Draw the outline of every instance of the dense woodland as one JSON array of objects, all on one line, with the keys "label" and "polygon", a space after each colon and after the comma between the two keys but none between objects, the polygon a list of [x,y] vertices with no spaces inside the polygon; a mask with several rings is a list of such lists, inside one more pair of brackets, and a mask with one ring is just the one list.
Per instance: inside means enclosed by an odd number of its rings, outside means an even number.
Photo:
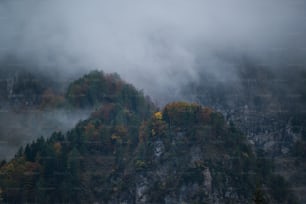
[{"label": "dense woodland", "polygon": [[[260,151],[254,151],[248,142],[244,134],[231,122],[226,120],[223,115],[210,108],[193,103],[175,102],[168,104],[160,110],[152,104],[149,98],[129,84],[121,80],[117,74],[105,74],[99,71],[94,71],[70,84],[65,94],[55,94],[51,91],[46,89],[47,94],[39,100],[43,107],[62,106],[68,108],[84,108],[89,106],[96,108],[88,119],[81,121],[72,129],[66,133],[55,132],[48,138],[41,137],[31,143],[21,147],[12,160],[1,163],[0,174],[0,198],[5,203],[86,203],[90,202],[111,203],[176,203],[180,202],[193,203],[295,203],[295,197],[290,191],[290,186],[281,176],[274,173],[273,162],[265,157]],[[296,148],[297,154],[304,158],[304,143],[298,144],[301,148]]]}]

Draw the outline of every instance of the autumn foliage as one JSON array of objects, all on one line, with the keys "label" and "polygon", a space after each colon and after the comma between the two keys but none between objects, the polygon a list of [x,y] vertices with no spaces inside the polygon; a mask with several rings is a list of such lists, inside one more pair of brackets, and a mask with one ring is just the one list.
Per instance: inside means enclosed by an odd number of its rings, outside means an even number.
[{"label": "autumn foliage", "polygon": [[208,123],[210,120],[211,113],[213,112],[212,109],[206,108],[204,108],[200,105],[195,103],[179,102],[174,102],[165,106],[165,107],[162,114],[163,115],[163,119],[168,122],[171,126],[184,126],[192,124],[204,123]]}]

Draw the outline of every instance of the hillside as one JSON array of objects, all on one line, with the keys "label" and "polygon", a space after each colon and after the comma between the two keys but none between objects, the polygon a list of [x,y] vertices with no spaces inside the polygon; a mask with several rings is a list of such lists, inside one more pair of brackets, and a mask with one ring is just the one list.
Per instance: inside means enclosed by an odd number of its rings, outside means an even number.
[{"label": "hillside", "polygon": [[199,105],[182,102],[175,102],[167,105],[159,112],[146,97],[132,86],[121,81],[117,75],[106,75],[100,72],[92,72],[69,86],[66,97],[70,104],[81,107],[96,106],[95,110],[88,119],[81,121],[72,129],[66,133],[55,132],[47,139],[42,137],[20,149],[13,160],[1,164],[0,175],[1,197],[4,202],[15,203],[35,202],[42,203],[86,203],[90,202],[107,203],[249,203],[253,201],[259,203],[263,200],[272,203],[294,203],[294,198],[290,191],[290,187],[281,176],[274,174],[272,162],[264,158],[260,153],[255,154],[243,133],[225,120],[221,113]]},{"label": "hillside", "polygon": [[0,104],[0,141],[0,160],[5,159],[11,159],[17,151],[19,147],[28,143],[42,136],[46,138],[50,136],[54,131],[60,131],[65,132],[74,127],[78,121],[86,119],[90,114],[93,111],[105,102],[117,101],[119,103],[128,103],[128,106],[140,112],[151,109],[142,105],[146,99],[131,85],[122,81],[118,75],[114,74],[104,74],[103,72],[95,71],[91,72],[76,80],[72,80],[62,81],[44,73],[37,72],[32,72],[22,65],[22,67],[8,67],[7,63],[1,65]]},{"label": "hillside", "polygon": [[265,157],[270,158],[274,161],[276,171],[283,176],[291,184],[291,188],[299,198],[299,203],[306,203],[305,189],[306,181],[304,174],[306,169],[305,162],[305,134],[306,116],[305,111],[306,105],[305,82],[305,69],[301,67],[285,67],[274,68],[259,64],[247,58],[236,60],[238,68],[238,77],[232,81],[222,81],[215,78],[211,77],[205,73],[199,73],[201,81],[197,82],[192,82],[183,89],[183,93],[186,97],[203,105],[211,107],[219,111],[225,116],[226,120],[231,121],[244,133],[255,150],[262,152]]}]

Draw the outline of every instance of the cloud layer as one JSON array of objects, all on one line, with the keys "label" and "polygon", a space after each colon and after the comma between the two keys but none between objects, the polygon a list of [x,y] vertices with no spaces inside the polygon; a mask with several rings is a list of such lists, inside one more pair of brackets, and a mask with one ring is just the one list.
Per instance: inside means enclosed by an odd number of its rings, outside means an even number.
[{"label": "cloud layer", "polygon": [[0,19],[1,25],[0,42],[1,46],[0,56],[4,58],[8,54],[30,61],[42,69],[54,69],[61,72],[61,75],[87,71],[91,69],[102,69],[107,72],[117,72],[124,78],[154,97],[172,95],[175,99],[177,87],[192,81],[201,80],[198,76],[199,71],[208,73],[221,80],[234,79],[236,75],[236,62],[234,58],[245,55],[250,56],[262,64],[267,64],[271,67],[277,67],[292,63],[297,64],[303,64],[306,51],[305,34],[305,2],[301,0],[294,1],[280,0],[236,0],[232,1],[222,0],[193,0],[189,1],[179,0],[165,0],[145,1],[141,0],[123,1],[115,0],[111,1],[95,0],[88,1],[78,0],[48,0],[42,1],[34,0],[16,1],[1,1],[0,6]]}]

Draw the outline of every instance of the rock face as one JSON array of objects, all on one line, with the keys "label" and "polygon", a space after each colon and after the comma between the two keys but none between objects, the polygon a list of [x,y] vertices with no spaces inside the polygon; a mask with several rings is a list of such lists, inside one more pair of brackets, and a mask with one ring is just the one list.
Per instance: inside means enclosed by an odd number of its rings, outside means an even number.
[{"label": "rock face", "polygon": [[[271,162],[262,157],[256,157],[246,136],[219,112],[201,105],[182,102],[174,102],[166,105],[161,111],[157,111],[153,104],[132,86],[121,81],[117,75],[105,75],[99,72],[93,72],[69,86],[67,96],[70,103],[80,107],[91,105],[100,104],[96,111],[87,119],[78,123],[75,128],[65,134],[56,131],[49,139],[40,138],[19,151],[15,158],[9,162],[1,164],[0,173],[0,197],[4,202],[13,203],[33,202],[56,203],[244,203],[251,203],[255,198],[272,203],[294,203],[295,199],[282,177],[272,174]],[[110,86],[114,89],[110,95]]]},{"label": "rock face", "polygon": [[[305,92],[302,88],[305,82],[305,72],[296,70],[284,75],[280,73],[275,73],[267,69],[255,67],[249,64],[244,64],[239,74],[239,78],[231,82],[222,82],[215,80],[210,80],[208,83],[204,80],[199,83],[192,84],[183,92],[185,96],[206,106],[212,107],[222,113],[225,117],[227,121],[231,121],[247,136],[248,140],[252,145],[254,152],[259,152],[264,157],[273,160],[275,167],[275,174],[279,174],[285,177],[290,184],[293,190],[299,198],[299,203],[306,203],[305,190],[301,190],[306,186],[306,179],[300,177],[306,169],[304,165],[295,165],[303,163],[305,156],[304,151],[296,152],[297,144],[305,144],[298,147],[306,149],[304,136],[306,120],[305,108]],[[290,165],[291,168],[285,167]]]},{"label": "rock face", "polygon": [[203,184],[206,191],[210,194],[211,194],[212,190],[212,178],[209,168],[207,168],[209,167],[205,168],[203,172],[204,182]]},{"label": "rock face", "polygon": [[[40,140],[26,148],[25,152],[1,168],[1,175],[10,175],[1,181],[2,196],[5,201],[31,201],[40,195],[39,189],[44,188],[51,185],[58,189],[55,197],[51,192],[42,196],[46,203],[59,202],[68,202],[126,203],[251,203],[258,183],[273,190],[262,190],[266,200],[272,203],[288,202],[290,198],[287,189],[283,188],[281,200],[277,200],[279,193],[274,190],[273,183],[263,177],[269,177],[269,168],[264,168],[266,162],[260,162],[262,167],[258,168],[257,161],[244,135],[231,124],[228,125],[221,114],[201,105],[176,102],[167,105],[164,109],[141,123],[141,115],[127,111],[123,107],[114,105],[105,105],[87,120],[82,122],[65,136],[58,134],[53,135],[48,141]],[[14,181],[23,185],[23,178],[24,172],[19,170],[24,168],[28,175],[32,175],[30,185],[33,190],[22,191],[15,194],[9,194],[6,188],[10,183],[11,174],[21,179]],[[50,163],[43,159],[52,157],[47,154],[56,155],[57,165]],[[67,192],[59,190],[73,184],[74,188]],[[55,179],[62,174],[67,176],[62,179]],[[137,133],[138,141],[133,139]],[[40,169],[41,173],[35,173]],[[264,176],[261,172],[266,172]]]},{"label": "rock face", "polygon": [[[249,203],[253,201],[256,184],[264,176],[257,172],[256,161],[256,157],[252,152],[251,148],[243,134],[236,129],[231,125],[227,125],[222,115],[218,113],[195,104],[181,103],[175,103],[169,104],[163,109],[162,118],[158,118],[154,117],[148,122],[144,131],[142,142],[138,144],[134,158],[131,159],[133,165],[129,167],[133,170],[126,176],[131,183],[126,191],[134,192],[135,202],[140,203]],[[288,201],[277,201],[272,197],[277,195],[268,191],[265,196],[270,203],[286,202]],[[117,192],[115,197],[119,197],[124,192]],[[271,184],[267,181],[266,185],[272,188]],[[130,199],[129,203],[134,203]]]}]

